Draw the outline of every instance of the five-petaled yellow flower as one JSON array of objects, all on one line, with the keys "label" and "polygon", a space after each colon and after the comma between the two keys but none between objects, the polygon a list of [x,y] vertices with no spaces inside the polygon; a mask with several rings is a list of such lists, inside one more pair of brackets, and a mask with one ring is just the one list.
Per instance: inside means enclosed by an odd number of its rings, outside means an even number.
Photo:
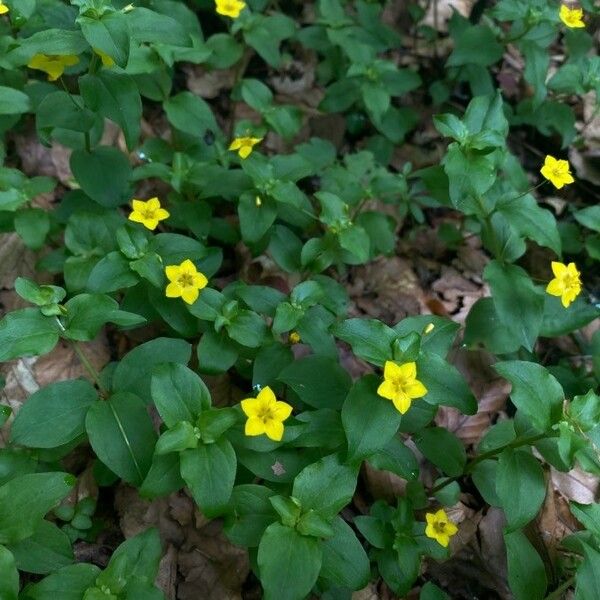
[{"label": "five-petaled yellow flower", "polygon": [[170,216],[169,212],[161,207],[160,201],[156,196],[146,201],[135,199],[132,200],[132,205],[133,209],[129,216],[129,220],[143,224],[148,230],[155,230],[159,222],[166,219]]},{"label": "five-petaled yellow flower", "polygon": [[4,4],[4,2],[0,1],[0,15],[5,14],[9,12],[9,7]]},{"label": "five-petaled yellow flower", "polygon": [[425,531],[426,536],[435,540],[444,547],[448,546],[451,537],[457,533],[458,528],[448,517],[444,510],[441,509],[434,513],[426,513],[426,519],[427,525]]},{"label": "five-petaled yellow flower", "polygon": [[540,170],[541,174],[553,184],[557,189],[561,189],[565,185],[573,183],[575,178],[571,175],[569,162],[566,160],[557,159],[550,155],[546,155],[544,164]]},{"label": "five-petaled yellow flower", "polygon": [[48,81],[54,81],[61,77],[64,72],[65,68],[72,66],[79,63],[79,58],[74,55],[55,55],[35,54],[31,59],[27,66],[32,69],[40,70],[48,74]]},{"label": "five-petaled yellow flower", "polygon": [[384,380],[379,386],[377,390],[377,394],[382,397],[391,400],[396,408],[401,414],[405,414],[409,409],[413,399],[421,398],[427,394],[427,388],[417,378],[416,362],[410,362],[399,365],[391,361],[386,361],[384,368]]},{"label": "five-petaled yellow flower", "polygon": [[208,281],[205,275],[197,270],[192,260],[186,259],[179,265],[170,265],[165,267],[165,273],[169,283],[166,288],[165,292],[167,297],[172,298],[176,298],[180,297],[188,304],[193,304],[197,299],[201,290],[207,285]]},{"label": "five-petaled yellow flower", "polygon": [[563,4],[562,4],[560,8],[559,15],[560,19],[567,27],[572,28],[581,28],[585,27],[585,23],[583,21],[583,10],[580,8],[571,8]]},{"label": "five-petaled yellow flower", "polygon": [[261,142],[263,138],[243,137],[238,137],[233,140],[229,147],[229,151],[238,151],[239,156],[243,159],[245,159],[251,154],[253,150],[253,146]]},{"label": "five-petaled yellow flower", "polygon": [[281,441],[284,431],[284,427],[283,423],[290,415],[292,411],[292,406],[282,401],[277,401],[275,395],[270,387],[266,386],[259,393],[256,398],[249,398],[241,401],[241,407],[244,413],[248,418],[245,425],[245,435],[250,436],[256,436],[264,434],[273,441]]},{"label": "five-petaled yellow flower", "polygon": [[246,7],[246,3],[240,0],[215,0],[216,8],[216,12],[221,15],[229,17],[234,19],[238,18],[243,9]]},{"label": "five-petaled yellow flower", "polygon": [[97,48],[93,48],[94,52],[101,60],[102,65],[106,68],[110,68],[114,66],[115,62],[111,56],[101,50]]},{"label": "five-petaled yellow flower", "polygon": [[296,344],[300,343],[301,339],[300,335],[297,331],[293,331],[289,333],[288,339],[291,344]]},{"label": "five-petaled yellow flower", "polygon": [[573,261],[567,265],[562,263],[553,261],[551,267],[555,278],[550,281],[545,291],[551,295],[560,297],[563,305],[566,309],[575,300],[580,293],[582,288],[580,277],[580,273]]}]

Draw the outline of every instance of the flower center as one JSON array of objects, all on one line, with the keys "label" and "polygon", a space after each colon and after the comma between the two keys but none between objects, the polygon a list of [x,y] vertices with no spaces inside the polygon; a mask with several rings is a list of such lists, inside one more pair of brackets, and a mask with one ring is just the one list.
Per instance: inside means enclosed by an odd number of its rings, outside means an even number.
[{"label": "flower center", "polygon": [[178,282],[181,287],[192,287],[193,285],[193,275],[188,273],[182,273],[178,278]]},{"label": "flower center", "polygon": [[439,534],[445,533],[445,530],[447,523],[442,521],[437,521],[439,522],[434,523],[434,528],[436,532],[441,533]]},{"label": "flower center", "polygon": [[150,208],[145,208],[142,212],[143,217],[146,219],[151,220],[155,218],[155,210]]},{"label": "flower center", "polygon": [[573,275],[569,273],[566,273],[563,277],[563,284],[565,288],[571,288],[578,287],[580,284],[580,280],[578,275]]},{"label": "flower center", "polygon": [[258,414],[258,418],[262,420],[263,423],[266,423],[268,421],[273,420],[273,415],[270,407],[263,407]]},{"label": "flower center", "polygon": [[552,171],[554,177],[558,178],[563,177],[565,173],[564,172],[560,167],[554,167],[554,169]]}]

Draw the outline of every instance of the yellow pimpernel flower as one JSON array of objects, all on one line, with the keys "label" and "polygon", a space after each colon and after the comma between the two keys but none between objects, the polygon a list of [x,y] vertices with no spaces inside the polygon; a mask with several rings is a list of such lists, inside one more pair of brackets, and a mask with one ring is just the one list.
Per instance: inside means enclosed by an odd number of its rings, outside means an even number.
[{"label": "yellow pimpernel flower", "polygon": [[166,297],[173,298],[181,297],[187,304],[193,304],[197,299],[201,290],[207,285],[208,281],[205,275],[197,270],[192,260],[186,259],[179,265],[170,265],[165,267],[165,272],[166,276],[169,281],[165,291]]},{"label": "yellow pimpernel flower", "polygon": [[560,8],[559,15],[560,19],[567,27],[572,28],[581,28],[585,27],[585,23],[583,21],[583,10],[580,8],[571,8],[563,4],[562,4]]},{"label": "yellow pimpernel flower", "polygon": [[234,19],[239,17],[242,10],[246,7],[246,3],[240,0],[215,0],[216,8],[216,12],[221,15],[229,17]]},{"label": "yellow pimpernel flower", "polygon": [[448,546],[451,537],[457,533],[458,528],[448,517],[444,510],[441,509],[434,513],[426,513],[426,519],[427,525],[425,531],[426,536],[435,540],[444,547]]},{"label": "yellow pimpernel flower", "polygon": [[238,155],[243,159],[245,159],[251,154],[253,150],[253,146],[261,142],[263,138],[243,137],[238,137],[233,140],[229,147],[229,151],[238,151]]},{"label": "yellow pimpernel flower", "polygon": [[4,4],[4,2],[0,1],[0,16],[9,12],[9,7]]},{"label": "yellow pimpernel flower", "polygon": [[575,179],[571,176],[569,161],[557,159],[550,155],[546,155],[544,164],[540,170],[541,174],[554,185],[557,189],[561,189],[565,185],[573,183]]},{"label": "yellow pimpernel flower", "polygon": [[573,261],[567,265],[560,262],[552,261],[551,266],[555,278],[550,281],[546,289],[547,293],[554,296],[560,297],[563,305],[566,309],[575,300],[580,293],[582,288],[580,277],[580,273]]},{"label": "yellow pimpernel flower", "polygon": [[291,331],[288,338],[291,344],[297,344],[301,341],[301,337],[297,331]]},{"label": "yellow pimpernel flower", "polygon": [[110,68],[114,66],[115,62],[112,57],[101,50],[97,48],[93,48],[94,52],[101,60],[102,65],[106,68]]},{"label": "yellow pimpernel flower", "polygon": [[32,69],[40,70],[48,74],[48,81],[54,81],[61,77],[67,67],[69,67],[79,63],[79,58],[74,55],[55,55],[35,54],[30,60],[27,66]]},{"label": "yellow pimpernel flower", "polygon": [[399,365],[391,361],[386,361],[384,368],[384,380],[379,386],[376,393],[383,398],[391,400],[396,408],[401,414],[405,414],[409,409],[413,399],[421,398],[427,394],[427,388],[417,378],[416,362],[410,362]]},{"label": "yellow pimpernel flower", "polygon": [[160,201],[156,196],[146,201],[135,199],[132,200],[132,205],[133,209],[128,218],[134,222],[142,223],[148,230],[155,230],[159,222],[166,219],[170,216],[169,212],[161,207]]},{"label": "yellow pimpernel flower", "polygon": [[270,387],[266,386],[259,393],[256,398],[249,398],[241,401],[241,409],[248,418],[245,425],[245,435],[250,436],[256,436],[264,434],[273,441],[281,441],[284,431],[284,427],[283,422],[290,416],[293,407],[285,402],[281,401],[277,401],[275,395]]}]

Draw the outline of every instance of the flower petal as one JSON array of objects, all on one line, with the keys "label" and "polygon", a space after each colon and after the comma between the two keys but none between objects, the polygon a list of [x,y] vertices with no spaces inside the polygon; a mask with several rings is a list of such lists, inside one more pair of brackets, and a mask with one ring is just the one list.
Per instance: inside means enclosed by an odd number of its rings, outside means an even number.
[{"label": "flower petal", "polygon": [[168,280],[172,282],[176,281],[179,277],[181,273],[181,268],[177,265],[169,265],[165,267],[165,274]]},{"label": "flower petal", "polygon": [[275,419],[281,422],[285,421],[292,413],[293,407],[287,403],[282,401],[277,401],[273,410],[272,409],[272,413]]},{"label": "flower petal", "polygon": [[384,378],[387,380],[393,380],[399,377],[400,373],[400,366],[395,363],[396,362],[390,361],[386,361],[384,365]]},{"label": "flower petal", "polygon": [[393,400],[395,396],[396,392],[396,387],[392,381],[386,380],[379,385],[377,390],[377,394],[382,397],[386,399]]},{"label": "flower petal", "polygon": [[412,399],[420,398],[426,395],[428,392],[427,388],[424,386],[422,382],[416,380],[406,386],[405,386],[404,390],[407,395]]},{"label": "flower petal", "polygon": [[208,283],[208,280],[204,274],[200,272],[197,272],[193,277],[193,285],[198,289],[202,289],[206,287]]},{"label": "flower petal", "polygon": [[284,426],[282,422],[271,419],[265,423],[265,433],[271,440],[279,442],[283,437],[284,430]]},{"label": "flower petal", "polygon": [[145,219],[145,217],[142,213],[137,211],[138,210],[133,210],[128,217],[129,220],[134,222],[143,223]]},{"label": "flower petal", "polygon": [[277,402],[275,394],[269,386],[265,386],[261,390],[257,396],[257,400],[263,403],[263,406],[267,407],[273,405]]},{"label": "flower petal", "polygon": [[393,399],[393,403],[396,408],[401,414],[405,414],[410,408],[412,401],[410,397],[404,393],[397,393]]},{"label": "flower petal", "polygon": [[562,296],[564,289],[564,285],[561,279],[555,278],[549,282],[546,288],[546,292],[551,295],[556,296]]},{"label": "flower petal", "polygon": [[172,282],[167,285],[165,292],[166,297],[171,298],[176,298],[181,297],[182,293],[181,287],[176,283]]},{"label": "flower petal", "polygon": [[195,264],[189,259],[185,259],[179,266],[180,269],[182,273],[196,274],[197,270]]},{"label": "flower petal", "polygon": [[242,159],[246,159],[252,152],[253,151],[252,146],[246,145],[245,145],[240,148],[238,153],[239,155]]},{"label": "flower petal", "polygon": [[260,408],[260,404],[256,398],[249,398],[241,401],[240,403],[242,410],[246,416],[250,417],[254,417],[258,416]]},{"label": "flower petal", "polygon": [[261,418],[251,417],[245,422],[245,435],[250,436],[256,436],[265,433],[265,425]]},{"label": "flower petal", "polygon": [[181,293],[181,297],[186,303],[190,305],[194,303],[198,299],[199,295],[199,290],[196,288],[187,286],[183,289]]},{"label": "flower petal", "polygon": [[416,366],[416,362],[409,362],[403,364],[399,366],[399,374],[403,379],[407,379],[411,380],[416,378],[417,372]]},{"label": "flower petal", "polygon": [[567,266],[560,262],[556,261],[552,261],[551,264],[551,268],[556,278],[561,277],[567,272],[568,268]]}]

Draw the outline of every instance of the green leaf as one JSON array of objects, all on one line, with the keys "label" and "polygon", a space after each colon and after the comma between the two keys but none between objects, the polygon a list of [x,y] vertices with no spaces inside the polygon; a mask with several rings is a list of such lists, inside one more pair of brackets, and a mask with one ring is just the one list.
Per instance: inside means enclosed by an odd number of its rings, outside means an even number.
[{"label": "green leaf", "polygon": [[571,304],[567,310],[558,298],[545,293],[545,299],[543,319],[540,331],[540,336],[549,337],[558,337],[572,332],[582,328],[589,323],[600,317],[600,309],[597,305],[587,302],[584,298],[580,297]]},{"label": "green leaf", "polygon": [[358,466],[353,468],[341,463],[338,455],[330,455],[304,468],[295,478],[293,487],[292,496],[300,501],[303,511],[310,509],[317,511],[323,517],[331,517],[337,513],[350,502],[356,488],[358,472]]},{"label": "green leaf", "polygon": [[180,455],[175,453],[164,455],[154,455],[151,467],[139,490],[142,497],[152,499],[166,496],[183,488],[185,484],[180,475]]},{"label": "green leaf", "polygon": [[78,564],[67,566],[50,575],[32,586],[27,588],[27,598],[33,600],[51,600],[58,597],[62,600],[82,600],[86,590],[93,585],[100,571],[97,566],[87,563],[78,563]]},{"label": "green leaf", "polygon": [[31,105],[29,97],[24,93],[10,87],[0,86],[0,115],[12,115],[21,114],[27,112],[31,109]]},{"label": "green leaf", "polygon": [[112,58],[118,66],[125,68],[129,59],[130,44],[128,23],[126,15],[120,11],[108,12],[98,19],[93,19],[86,16],[80,16],[77,20],[84,36],[92,48],[100,50]]},{"label": "green leaf", "polygon": [[197,448],[184,451],[181,455],[181,475],[189,488],[194,500],[207,517],[214,517],[225,512],[229,502],[234,484],[237,466],[236,454],[230,442],[224,437],[211,444],[200,444]]},{"label": "green leaf", "polygon": [[544,600],[547,587],[547,581],[544,563],[530,542],[522,531],[514,531],[510,533],[504,533],[504,540],[506,545],[508,568],[508,581],[515,600]]},{"label": "green leaf", "polygon": [[575,600],[596,600],[600,595],[600,582],[598,575],[600,568],[600,554],[598,551],[587,544],[583,544],[584,561],[577,570],[576,579]]},{"label": "green leaf", "polygon": [[518,266],[506,264],[502,265],[496,261],[491,261],[484,270],[484,278],[490,285],[496,311],[501,322],[508,331],[527,349],[531,351],[541,328],[544,302],[544,295],[533,284],[526,272]]},{"label": "green leaf", "polygon": [[[399,322],[393,329],[399,337],[403,337],[413,332],[421,335],[421,349],[430,353],[437,354],[444,359],[450,350],[460,328],[459,324],[447,318],[430,315],[419,315],[406,318]],[[434,325],[433,330],[425,333],[429,325]]]},{"label": "green leaf", "polygon": [[273,224],[277,216],[277,208],[276,203],[266,197],[261,200],[260,206],[257,206],[254,194],[245,194],[240,199],[238,205],[238,212],[242,237],[245,242],[252,243],[258,242],[266,233]]},{"label": "green leaf", "polygon": [[114,147],[100,146],[91,151],[83,150],[75,150],[72,154],[70,160],[71,171],[83,191],[93,200],[102,206],[110,208],[120,206],[129,200],[129,181],[131,173],[131,167],[128,159],[121,151]]},{"label": "green leaf", "polygon": [[159,337],[138,346],[129,352],[119,363],[114,372],[112,382],[112,389],[120,391],[126,391],[137,394],[146,404],[150,402],[151,377],[155,367],[163,363],[172,363],[187,364],[191,356],[191,345],[183,340]]},{"label": "green leaf", "polygon": [[140,398],[128,392],[119,392],[106,401],[99,401],[90,407],[86,417],[86,428],[91,445],[98,458],[110,469],[127,482],[137,486],[141,485],[151,466],[156,437],[153,425],[145,406]]},{"label": "green leaf", "polygon": [[81,341],[90,341],[96,337],[103,325],[110,322],[123,327],[138,325],[146,321],[142,316],[132,313],[119,310],[119,306],[116,300],[106,295],[100,294],[79,294],[65,304],[66,312],[63,335],[70,339]]},{"label": "green leaf", "polygon": [[463,414],[472,415],[477,412],[477,401],[460,372],[452,365],[448,363],[437,354],[422,351],[417,361],[417,378],[424,384],[428,391],[423,400],[432,405],[440,405],[451,406],[460,410]]},{"label": "green leaf", "polygon": [[354,353],[360,358],[378,366],[383,366],[386,360],[390,360],[392,356],[392,343],[396,339],[397,335],[394,330],[382,323],[381,321],[373,319],[357,319],[349,319],[336,326],[332,330],[335,336],[351,345]]},{"label": "green leaf", "polygon": [[192,448],[196,448],[198,444],[198,438],[195,434],[194,426],[190,423],[186,421],[180,421],[171,428],[165,431],[159,438],[156,444],[155,455],[162,455],[177,452]]},{"label": "green leaf", "polygon": [[395,408],[391,402],[377,395],[377,389],[380,382],[379,378],[373,375],[368,375],[356,381],[345,399],[342,409],[341,416],[345,434],[348,442],[348,461],[354,461],[361,460],[384,448],[390,441],[397,431],[401,420],[401,415]]},{"label": "green leaf", "polygon": [[189,92],[182,92],[164,102],[163,107],[169,121],[173,126],[181,131],[186,132],[199,138],[204,137],[207,132],[211,132],[216,135],[220,135],[220,130],[210,107],[203,99]]},{"label": "green leaf", "polygon": [[19,592],[19,575],[16,566],[13,554],[6,548],[0,545],[0,597],[4,600],[17,600]]},{"label": "green leaf", "polygon": [[466,452],[462,443],[454,434],[444,428],[436,427],[424,429],[413,438],[417,447],[424,455],[431,462],[449,476],[454,477],[458,476],[462,474],[466,463]]},{"label": "green leaf", "polygon": [[455,46],[453,51],[447,61],[446,66],[453,67],[472,64],[475,65],[488,66],[494,64],[502,57],[504,49],[502,45],[497,42],[493,30],[485,25],[471,25],[454,38]]},{"label": "green leaf", "polygon": [[398,436],[394,436],[386,445],[375,453],[368,457],[368,461],[370,465],[377,469],[389,471],[408,481],[415,480],[418,476],[419,472],[419,468],[417,460],[414,454],[402,441]]},{"label": "green leaf", "polygon": [[575,219],[581,224],[589,229],[600,232],[600,206],[591,206],[577,211],[574,214]]},{"label": "green leaf", "polygon": [[357,538],[351,527],[338,515],[333,520],[331,524],[335,535],[323,542],[323,554],[321,571],[319,576],[341,587],[356,591],[365,587],[368,583],[371,575],[369,559],[362,545]]},{"label": "green leaf", "polygon": [[197,352],[199,365],[198,367],[201,372],[211,374],[223,373],[233,366],[238,358],[239,346],[226,335],[224,331],[218,333],[210,330],[203,334],[197,348]]},{"label": "green leaf", "polygon": [[70,493],[76,482],[76,478],[67,473],[53,472],[51,473],[34,473],[17,476],[0,487],[0,544],[12,544],[32,536],[45,514],[53,508]]},{"label": "green leaf", "polygon": [[89,382],[82,380],[72,380],[53,383],[41,389],[30,396],[20,409],[11,427],[11,441],[17,444],[37,448],[53,448],[72,442],[85,432],[85,417],[88,409],[97,399],[97,393]]},{"label": "green leaf", "polygon": [[499,457],[496,484],[496,489],[499,500],[507,518],[509,531],[513,531],[520,528],[532,520],[538,512],[544,500],[546,492],[546,484],[542,468],[538,460],[527,451],[506,449],[502,452]]},{"label": "green leaf", "polygon": [[140,280],[131,269],[129,261],[119,251],[114,251],[107,254],[96,263],[90,272],[86,286],[87,291],[94,292],[105,293],[112,292],[136,285]]},{"label": "green leaf", "polygon": [[422,587],[420,593],[419,600],[450,600],[450,598],[447,594],[434,584],[429,581]]},{"label": "green leaf", "polygon": [[463,340],[466,346],[470,348],[475,346],[482,342],[488,350],[495,354],[503,354],[519,350],[521,344],[504,325],[500,320],[495,308],[493,299],[488,297],[478,299],[467,315],[465,333]]},{"label": "green leaf", "polygon": [[39,208],[27,208],[19,210],[15,213],[15,230],[27,247],[33,250],[38,250],[43,246],[50,229],[50,217],[46,211]]},{"label": "green leaf", "polygon": [[261,539],[258,550],[257,561],[265,600],[301,600],[309,595],[316,581],[322,566],[322,543],[314,537],[303,536],[291,528],[274,522],[266,530]]},{"label": "green leaf", "polygon": [[210,392],[200,377],[185,365],[176,363],[159,364],[153,371],[151,382],[151,393],[153,401],[163,421],[168,427],[172,427],[181,421],[187,421],[194,424],[202,411],[209,408],[211,404]]},{"label": "green leaf", "polygon": [[585,528],[598,538],[600,538],[600,504],[596,503],[588,504],[583,504],[575,502],[571,502],[570,505],[573,515],[579,522],[583,524]]},{"label": "green leaf", "polygon": [[351,379],[347,372],[340,366],[337,360],[325,356],[313,355],[297,360],[284,368],[278,376],[278,380],[289,386],[300,398],[303,402],[315,408],[341,408],[351,385]]},{"label": "green leaf", "polygon": [[528,417],[536,428],[542,431],[548,431],[552,425],[558,422],[562,416],[562,406],[565,395],[560,383],[545,368],[538,364],[525,361],[507,361],[494,364],[494,368],[497,372],[512,383],[511,399],[514,405]]},{"label": "green leaf", "polygon": [[263,318],[255,312],[242,309],[240,309],[230,321],[226,328],[230,338],[242,345],[251,348],[255,348],[260,347],[267,332],[267,326]]},{"label": "green leaf", "polygon": [[128,150],[133,150],[138,141],[140,133],[140,123],[142,115],[142,104],[137,85],[129,75],[116,73],[108,70],[102,70],[95,75],[85,75],[79,79],[79,83],[81,94],[87,106],[94,112],[112,121],[122,128]]},{"label": "green leaf", "polygon": [[53,572],[74,562],[74,557],[69,537],[53,523],[42,519],[33,535],[10,546],[10,550],[14,555],[18,569],[31,573],[42,574]]},{"label": "green leaf", "polygon": [[250,547],[257,547],[266,528],[276,520],[276,514],[269,499],[274,493],[268,487],[252,484],[245,484],[234,487],[231,499],[232,509],[226,517],[225,524],[225,531],[231,542],[239,546]]},{"label": "green leaf", "polygon": [[0,363],[22,356],[42,355],[53,349],[59,338],[59,328],[54,318],[42,316],[38,308],[25,308],[7,314],[0,322]]}]

